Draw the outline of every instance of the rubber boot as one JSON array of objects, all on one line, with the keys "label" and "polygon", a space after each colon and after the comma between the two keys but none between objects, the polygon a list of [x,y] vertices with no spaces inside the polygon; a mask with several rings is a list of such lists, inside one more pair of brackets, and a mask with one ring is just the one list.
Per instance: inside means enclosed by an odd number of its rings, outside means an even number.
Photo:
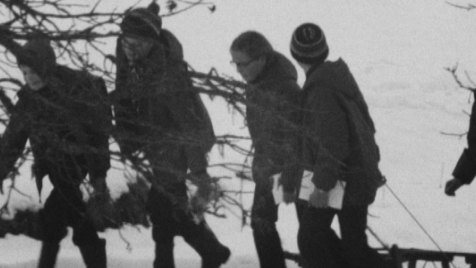
[{"label": "rubber boot", "polygon": [[198,234],[190,238],[188,237],[184,237],[185,241],[201,256],[202,260],[202,268],[219,268],[223,264],[227,262],[231,254],[230,250],[225,246],[221,244],[206,223],[202,223],[203,227]]},{"label": "rubber boot", "polygon": [[41,250],[40,257],[38,265],[38,268],[54,268],[56,263],[57,257],[60,247],[61,246],[57,243],[53,243],[43,242]]},{"label": "rubber boot", "polygon": [[155,254],[155,259],[153,265],[154,268],[175,268],[174,258],[173,253],[173,249],[174,247],[173,242],[169,242],[171,243],[156,243]]},{"label": "rubber boot", "polygon": [[88,244],[79,246],[80,251],[87,268],[106,268],[107,266],[106,246],[106,242],[103,238],[98,240],[93,244]]}]

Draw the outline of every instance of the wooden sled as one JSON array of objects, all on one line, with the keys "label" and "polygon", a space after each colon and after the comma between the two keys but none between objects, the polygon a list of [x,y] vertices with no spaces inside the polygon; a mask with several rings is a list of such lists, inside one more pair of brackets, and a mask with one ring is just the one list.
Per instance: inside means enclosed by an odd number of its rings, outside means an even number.
[{"label": "wooden sled", "polygon": [[[393,268],[404,268],[404,264],[407,263],[407,268],[416,268],[419,261],[422,262],[438,263],[442,268],[450,268],[455,266],[451,264],[455,257],[459,257],[464,258],[468,268],[476,268],[476,253],[453,252],[443,251],[437,251],[409,248],[400,248],[396,245],[394,245],[390,248],[380,248],[376,249],[383,257],[386,262],[390,264],[389,266]],[[286,251],[284,253],[285,259],[295,261],[300,267],[307,268],[303,262],[301,256],[297,253],[293,253]]]}]

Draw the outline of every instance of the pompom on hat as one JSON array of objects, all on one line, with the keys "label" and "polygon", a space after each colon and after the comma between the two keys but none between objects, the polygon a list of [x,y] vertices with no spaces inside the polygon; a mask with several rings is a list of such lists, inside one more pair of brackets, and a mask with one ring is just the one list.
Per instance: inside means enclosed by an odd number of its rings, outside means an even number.
[{"label": "pompom on hat", "polygon": [[160,35],[162,24],[161,18],[158,14],[161,8],[153,1],[147,8],[137,8],[127,12],[123,20],[120,25],[120,28],[123,34],[133,36],[144,38],[148,38],[157,40]]},{"label": "pompom on hat", "polygon": [[296,29],[293,33],[290,46],[291,54],[296,61],[309,64],[316,64],[324,62],[329,54],[329,50],[324,33],[320,27],[312,23],[305,23],[296,28]]}]

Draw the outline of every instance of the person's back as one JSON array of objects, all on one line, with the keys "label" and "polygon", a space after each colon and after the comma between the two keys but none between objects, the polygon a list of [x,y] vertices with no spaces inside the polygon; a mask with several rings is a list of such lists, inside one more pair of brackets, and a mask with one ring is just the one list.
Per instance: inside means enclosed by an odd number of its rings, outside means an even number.
[{"label": "person's back", "polygon": [[[344,111],[346,122],[339,122],[339,112],[329,112],[325,115],[326,121],[348,126],[349,146],[339,151],[347,151],[344,161],[338,156],[335,161],[343,161],[339,166],[343,170],[339,178],[347,182],[344,203],[353,205],[360,204],[368,205],[374,201],[376,189],[382,185],[383,179],[378,166],[380,160],[379,149],[375,141],[375,127],[364,98],[356,82],[347,65],[341,58],[334,62],[327,61],[314,68],[310,69],[304,86],[303,101],[303,111],[311,111],[316,103],[327,101],[317,99],[325,96],[329,97],[338,105],[333,108]],[[309,121],[313,116],[304,116],[303,126],[313,133],[317,131],[319,123]],[[308,157],[313,153],[307,151],[314,147],[306,143],[303,145],[304,155]],[[329,134],[330,139],[336,134]],[[305,159],[310,163],[314,161]],[[313,139],[305,139],[306,142]],[[324,143],[324,149],[328,149]],[[328,91],[324,93],[318,91]],[[330,150],[332,155],[334,150]]]},{"label": "person's back", "polygon": [[[267,169],[267,175],[262,175],[268,177],[282,171],[286,165],[294,162],[290,151],[291,147],[296,145],[297,122],[299,119],[299,111],[300,89],[297,83],[297,72],[292,63],[281,54],[277,52],[273,52],[260,75],[257,79],[250,83],[245,93],[247,102],[246,112],[248,127],[255,151],[254,158],[260,163],[258,169]],[[290,181],[286,187],[293,187],[292,183],[296,181]]]},{"label": "person's back", "polygon": [[[303,111],[302,120],[303,133],[302,140],[302,156],[304,168],[310,171],[314,188],[308,199],[309,206],[304,210],[298,234],[298,246],[305,262],[310,268],[327,267],[384,268],[385,264],[381,256],[367,244],[366,229],[368,207],[374,200],[377,189],[385,181],[378,168],[380,157],[377,145],[374,138],[375,128],[364,99],[355,81],[346,64],[341,60],[334,62],[326,61],[329,51],[324,34],[320,27],[311,23],[305,23],[296,28],[291,39],[291,52],[293,56],[306,73],[307,77],[303,90],[302,107]],[[334,216],[338,216],[341,238],[337,236],[331,227]],[[332,203],[330,197],[340,198],[340,204]]]}]

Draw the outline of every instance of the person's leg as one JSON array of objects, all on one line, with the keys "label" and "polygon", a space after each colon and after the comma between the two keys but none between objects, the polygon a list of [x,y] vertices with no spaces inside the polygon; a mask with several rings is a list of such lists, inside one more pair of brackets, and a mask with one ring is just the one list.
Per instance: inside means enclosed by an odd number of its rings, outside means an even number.
[{"label": "person's leg", "polygon": [[60,247],[60,242],[67,234],[66,224],[62,216],[61,209],[58,205],[60,204],[60,199],[57,190],[55,188],[47,199],[44,206],[40,211],[40,222],[42,233],[42,245],[38,264],[38,268],[51,268],[55,267],[57,257]]},{"label": "person's leg", "polygon": [[279,234],[276,227],[276,222],[278,218],[278,207],[275,203],[272,193],[272,186],[270,185],[271,181],[264,181],[261,179],[256,179],[256,184],[251,216],[251,227],[253,231],[253,236],[261,268],[286,268],[283,250]]},{"label": "person's leg", "polygon": [[78,246],[84,262],[87,268],[103,268],[107,267],[106,246],[106,241],[98,237],[98,235],[92,220],[88,216],[86,212],[86,207],[82,200],[81,194],[79,188],[70,190],[62,189],[63,201],[65,206],[64,208],[64,212],[67,218],[68,224],[73,230],[73,235],[72,239],[74,244]]},{"label": "person's leg", "polygon": [[345,262],[341,256],[341,244],[340,240],[334,231],[332,230],[331,225],[336,212],[334,209],[320,209],[309,207],[302,212],[300,226],[298,233],[298,246],[306,267],[311,268],[336,268],[347,267]]},{"label": "person's leg", "polygon": [[367,214],[368,206],[344,206],[338,215],[341,232],[343,249],[344,249],[344,253],[352,268],[380,268],[387,267],[382,257],[374,250],[369,247],[365,231],[367,226]]},{"label": "person's leg", "polygon": [[[202,268],[218,268],[227,261],[231,253],[227,247],[221,244],[213,232],[209,227],[205,220],[198,222],[195,220],[191,212],[184,209],[183,208],[170,205],[173,209],[174,226],[176,229],[177,234],[181,235],[184,239],[202,258]],[[167,192],[175,198],[187,200],[186,186],[185,183],[177,183],[172,187],[168,187]]]},{"label": "person's leg", "polygon": [[86,206],[83,201],[82,194],[79,187],[79,183],[84,179],[85,173],[84,171],[74,158],[66,156],[60,165],[59,163],[51,169],[50,178],[55,188],[58,205],[60,209],[60,213],[64,219],[66,225],[71,226],[73,230],[73,235],[72,239],[74,244],[79,248],[84,262],[87,268],[105,268],[107,265],[107,261],[105,244],[105,240],[99,238],[95,227],[92,220],[88,215]]},{"label": "person's leg", "polygon": [[184,179],[179,177],[186,174],[188,168],[187,161],[183,148],[171,144],[162,146],[161,150],[156,150],[152,153],[148,154],[154,167],[154,183],[162,188],[168,194],[166,196],[162,194],[164,201],[158,210],[164,215],[173,215],[165,217],[168,219],[159,219],[164,216],[158,214],[155,218],[155,225],[159,223],[167,225],[160,230],[165,230],[166,234],[156,235],[155,239],[157,244],[166,242],[168,246],[173,245],[172,241],[167,235],[182,235],[184,239],[191,247],[195,249],[202,259],[202,268],[216,268],[227,261],[230,255],[229,249],[221,244],[205,222],[196,223],[191,213],[186,211],[188,202],[187,189]]},{"label": "person's leg", "polygon": [[173,249],[174,249],[174,238],[177,232],[177,221],[174,212],[173,205],[169,197],[168,197],[153,187],[149,193],[147,203],[147,209],[152,225],[152,237],[155,242],[155,259],[153,265],[154,268],[175,268]]},{"label": "person's leg", "polygon": [[221,244],[213,232],[209,227],[205,220],[198,223],[194,222],[190,215],[188,219],[180,224],[182,229],[181,234],[183,235],[184,239],[202,258],[202,268],[217,268],[228,261],[231,254],[230,250],[225,245]]}]

